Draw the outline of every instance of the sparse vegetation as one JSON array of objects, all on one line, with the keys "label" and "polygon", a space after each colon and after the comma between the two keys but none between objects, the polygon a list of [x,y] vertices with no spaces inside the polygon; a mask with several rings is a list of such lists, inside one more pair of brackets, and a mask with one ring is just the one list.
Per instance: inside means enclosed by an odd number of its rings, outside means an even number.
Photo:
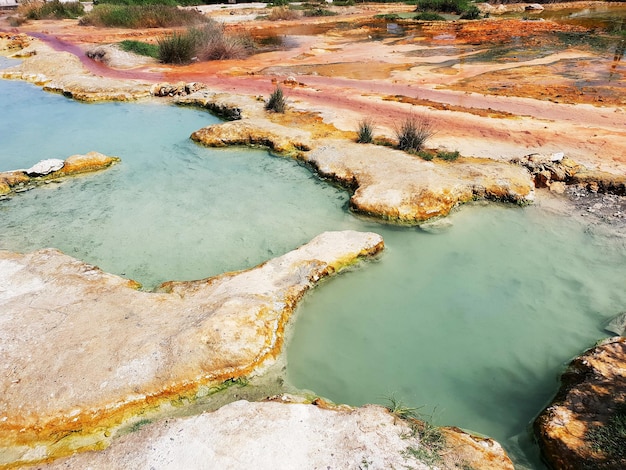
[{"label": "sparse vegetation", "polygon": [[416,11],[420,11],[422,12],[429,11],[461,14],[467,10],[469,5],[467,0],[418,0]]},{"label": "sparse vegetation", "polygon": [[459,151],[440,151],[438,152],[437,153],[437,158],[448,161],[453,161],[457,160],[460,156],[460,155]]},{"label": "sparse vegetation", "polygon": [[143,6],[135,5],[114,5],[106,4],[104,5],[98,5],[90,12],[81,18],[79,24],[103,27],[144,28],[152,28],[186,26],[192,26],[201,24],[210,20],[195,10],[183,10],[174,6],[160,5],[147,5]]},{"label": "sparse vegetation", "polygon": [[210,20],[202,28],[192,28],[183,33],[174,32],[158,40],[158,57],[161,62],[173,64],[185,64],[191,62],[195,57],[199,60],[222,60],[242,57],[253,47],[251,38],[227,35],[223,26],[215,21]]},{"label": "sparse vegetation", "polygon": [[426,141],[435,134],[434,127],[431,120],[423,116],[411,115],[405,119],[399,127],[395,129],[399,149],[412,153],[418,153],[423,147]]},{"label": "sparse vegetation", "polygon": [[357,133],[357,143],[372,143],[374,139],[374,131],[375,127],[373,119],[369,118],[363,118],[359,123]]},{"label": "sparse vegetation", "polygon": [[436,465],[442,461],[442,454],[446,447],[445,437],[439,428],[430,423],[432,417],[425,417],[420,415],[417,408],[412,408],[405,405],[395,397],[392,396],[387,398],[389,404],[387,408],[394,416],[407,422],[411,432],[402,436],[404,438],[409,438],[417,436],[419,439],[419,447],[408,446],[402,453],[407,457],[411,457],[421,462],[431,465]]},{"label": "sparse vegetation", "polygon": [[120,48],[125,51],[149,57],[159,58],[159,50],[158,46],[154,44],[150,44],[143,42],[131,40],[124,40],[119,43]]},{"label": "sparse vegetation", "polygon": [[84,14],[84,10],[83,5],[79,2],[70,2],[64,3],[57,0],[46,2],[40,0],[24,1],[19,6],[18,11],[24,18],[36,20],[47,19],[69,19],[77,18]]},{"label": "sparse vegetation", "polygon": [[286,99],[283,92],[281,86],[277,85],[274,91],[273,91],[265,105],[265,110],[272,111],[278,113],[284,113],[286,109]]},{"label": "sparse vegetation", "polygon": [[171,64],[185,64],[190,63],[195,55],[195,39],[190,33],[180,33],[174,32],[158,40],[158,57],[161,62]]},{"label": "sparse vegetation", "polygon": [[428,151],[422,150],[421,150],[417,152],[417,155],[424,160],[429,161],[433,160],[434,156],[435,157],[434,153]]},{"label": "sparse vegetation", "polygon": [[606,424],[592,427],[586,432],[586,439],[591,442],[591,446],[594,451],[602,453],[607,459],[618,464],[626,465],[626,404],[618,408],[615,413],[611,416]]},{"label": "sparse vegetation", "polygon": [[471,20],[475,20],[480,19],[482,15],[481,14],[480,10],[475,5],[471,5],[464,11],[460,18],[460,19]]}]

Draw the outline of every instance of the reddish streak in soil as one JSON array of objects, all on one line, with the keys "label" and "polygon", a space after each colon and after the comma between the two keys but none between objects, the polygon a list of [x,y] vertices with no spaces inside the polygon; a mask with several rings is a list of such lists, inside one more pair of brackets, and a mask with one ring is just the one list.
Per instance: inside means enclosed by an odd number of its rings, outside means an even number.
[{"label": "reddish streak in soil", "polygon": [[104,64],[87,57],[83,49],[76,45],[62,40],[54,36],[43,33],[28,33],[29,35],[37,38],[45,42],[54,49],[58,51],[68,52],[76,56],[87,69],[92,73],[100,76],[121,79],[137,79],[149,81],[158,81],[163,79],[162,74],[146,71],[140,68],[132,70],[118,70],[110,68]]}]

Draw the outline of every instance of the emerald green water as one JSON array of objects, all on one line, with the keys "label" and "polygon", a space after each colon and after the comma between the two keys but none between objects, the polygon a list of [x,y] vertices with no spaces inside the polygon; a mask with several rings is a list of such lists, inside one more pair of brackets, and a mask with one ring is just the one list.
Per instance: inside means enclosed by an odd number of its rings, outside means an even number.
[{"label": "emerald green water", "polygon": [[252,266],[297,247],[323,231],[349,229],[380,232],[387,248],[380,258],[323,283],[307,297],[298,311],[287,350],[287,379],[295,386],[311,390],[332,400],[357,405],[370,402],[385,403],[384,397],[392,395],[434,417],[435,424],[461,426],[495,437],[507,448],[519,467],[542,468],[526,430],[529,423],[558,389],[557,376],[567,361],[605,335],[601,325],[626,306],[626,237],[623,228],[591,225],[579,215],[538,205],[522,208],[491,204],[467,207],[452,216],[452,227],[436,235],[414,228],[393,227],[359,219],[347,211],[348,194],[320,180],[294,161],[270,156],[265,151],[244,149],[214,150],[195,145],[188,138],[192,131],[218,120],[201,111],[150,104],[80,104],[23,83],[0,81],[0,171],[26,167],[44,158],[60,158],[93,150],[123,158],[121,164],[103,172],[48,185],[0,202],[0,249],[23,251],[52,246],[104,269],[140,281],[148,289],[167,279],[194,279]]}]

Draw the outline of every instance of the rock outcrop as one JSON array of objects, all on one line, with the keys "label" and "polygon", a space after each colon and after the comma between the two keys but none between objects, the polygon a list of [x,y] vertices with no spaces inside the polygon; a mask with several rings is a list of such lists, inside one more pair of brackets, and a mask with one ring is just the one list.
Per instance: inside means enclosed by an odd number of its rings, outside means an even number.
[{"label": "rock outcrop", "polygon": [[512,159],[511,163],[520,165],[528,169],[533,177],[536,187],[541,188],[548,187],[552,189],[560,183],[579,186],[590,191],[626,196],[626,176],[614,174],[597,170],[592,170],[566,157],[562,154],[547,155],[531,154],[523,157]]},{"label": "rock outcrop", "polygon": [[[149,469],[203,469],[216,468],[225,469],[254,468],[260,470],[323,469],[382,469],[399,468],[428,469],[433,467],[420,460],[420,451],[427,455],[429,452],[407,422],[397,418],[381,407],[371,405],[360,408],[319,406],[301,403],[288,403],[289,397],[279,396],[272,401],[253,403],[238,401],[225,406],[214,412],[188,418],[161,421],[121,438],[106,450],[96,453],[83,453],[41,468],[48,470],[75,468],[89,468],[95,470],[116,468]],[[437,468],[460,468],[513,470],[513,466],[499,445],[491,441],[476,448],[474,438],[459,430],[446,429],[445,440],[450,442],[450,448],[446,450],[446,457],[456,456],[456,460],[437,461]]]},{"label": "rock outcrop", "polygon": [[401,151],[375,145],[358,144],[341,139],[326,139],[323,145],[317,142],[307,130],[288,128],[278,123],[266,122],[258,118],[251,118],[207,127],[194,132],[190,138],[206,146],[219,147],[230,145],[263,145],[278,153],[290,155],[309,164],[322,176],[333,180],[354,192],[349,204],[354,211],[402,224],[418,224],[434,217],[447,215],[456,205],[482,198],[523,204],[533,201],[534,187],[528,172],[518,166],[486,159],[462,158],[453,163],[428,161]]},{"label": "rock outcrop", "polygon": [[69,454],[78,449],[102,447],[113,430],[130,418],[156,410],[176,400],[194,400],[207,387],[252,374],[272,361],[281,350],[285,325],[300,298],[323,277],[330,275],[366,256],[371,256],[384,248],[382,238],[376,234],[347,231],[324,233],[302,247],[247,271],[226,274],[201,281],[164,283],[157,292],[141,292],[135,282],[112,275],[51,249],[23,255],[0,251],[0,385],[0,465],[41,461]]},{"label": "rock outcrop", "polygon": [[539,415],[534,424],[535,433],[545,459],[552,468],[563,470],[594,469],[626,469],[626,338],[616,337],[604,341],[572,361],[561,379],[562,385],[552,403]]},{"label": "rock outcrop", "polygon": [[77,57],[71,53],[56,51],[46,44],[38,40],[17,35],[1,34],[0,39],[0,50],[10,51],[9,57],[28,59],[15,66],[0,71],[0,77],[7,79],[18,79],[28,81],[43,87],[44,90],[59,93],[77,100],[90,102],[101,101],[129,101],[150,96],[151,83],[135,80],[125,80],[101,77],[88,72]]},{"label": "rock outcrop", "polygon": [[119,157],[111,156],[107,156],[98,152],[92,152],[82,155],[74,155],[69,157],[64,161],[57,159],[48,159],[39,162],[28,169],[5,172],[0,173],[0,196],[5,196],[13,192],[18,192],[33,188],[38,185],[54,179],[103,170],[120,161]]}]

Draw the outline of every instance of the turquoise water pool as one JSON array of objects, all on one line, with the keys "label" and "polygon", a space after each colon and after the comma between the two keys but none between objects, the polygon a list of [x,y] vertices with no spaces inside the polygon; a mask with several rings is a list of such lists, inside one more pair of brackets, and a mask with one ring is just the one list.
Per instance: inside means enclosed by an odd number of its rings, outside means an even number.
[{"label": "turquoise water pool", "polygon": [[558,389],[558,374],[568,360],[604,336],[603,323],[626,306],[625,235],[616,228],[589,224],[579,215],[539,205],[523,208],[493,204],[470,205],[451,216],[452,227],[435,234],[412,228],[393,227],[354,217],[347,209],[348,193],[322,181],[292,160],[274,157],[262,150],[239,149],[217,150],[201,147],[188,140],[191,132],[218,120],[203,111],[155,104],[80,104],[20,82],[0,81],[0,171],[29,166],[44,158],[61,158],[94,150],[122,158],[122,162],[108,170],[41,187],[0,202],[0,248],[22,252],[52,246],[111,272],[135,279],[149,289],[168,279],[195,279],[252,266],[297,247],[325,230],[353,229],[383,234],[387,248],[381,257],[324,283],[305,298],[292,327],[287,353],[287,379],[293,384],[336,401],[356,405],[371,402],[383,403],[391,395],[433,417],[436,424],[460,426],[492,436],[505,446],[520,468],[542,468],[527,432],[527,425]]}]

